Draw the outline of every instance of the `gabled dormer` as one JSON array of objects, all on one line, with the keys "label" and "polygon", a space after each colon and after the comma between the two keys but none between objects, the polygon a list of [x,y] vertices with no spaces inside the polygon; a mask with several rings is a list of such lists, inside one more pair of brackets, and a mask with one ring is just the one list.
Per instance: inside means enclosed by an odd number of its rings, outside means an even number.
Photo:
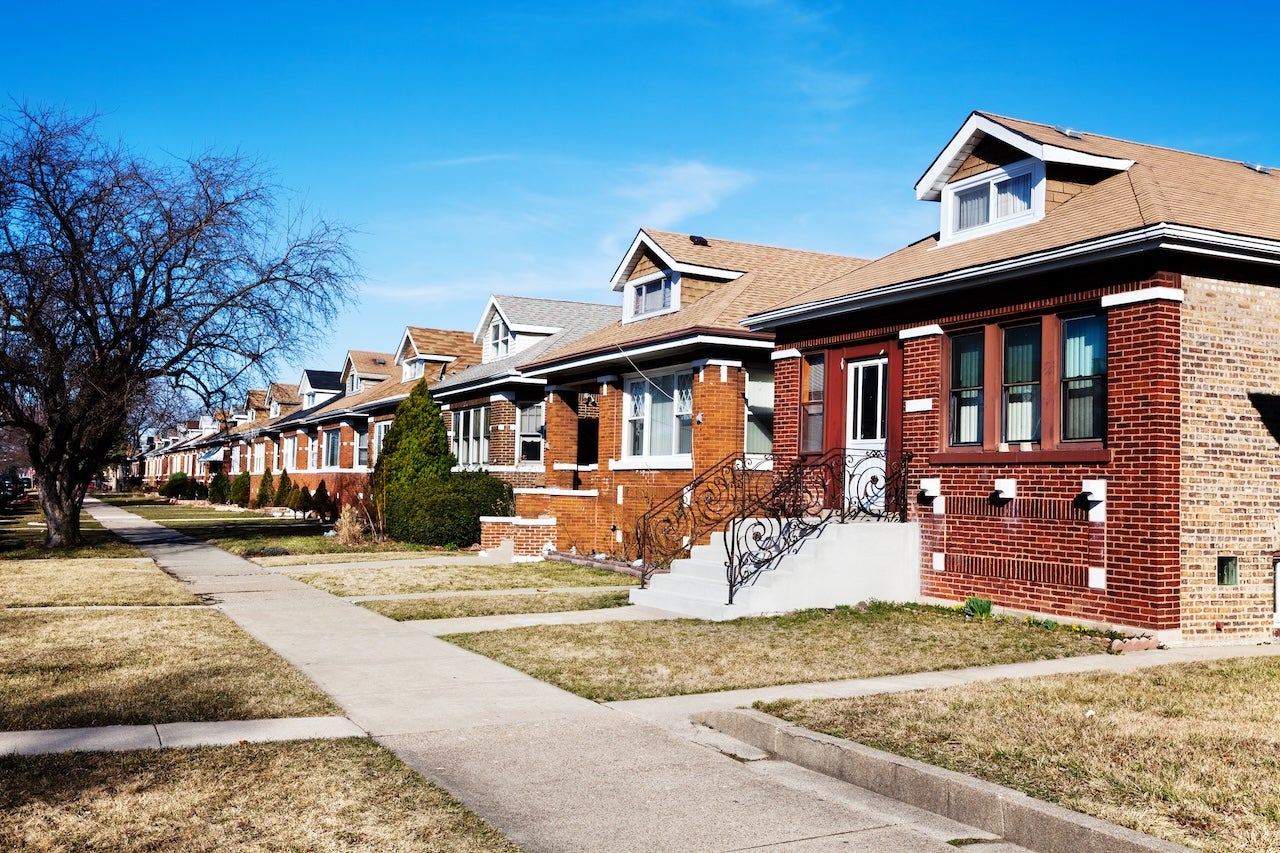
[{"label": "gabled dormer", "polygon": [[499,360],[515,354],[561,331],[564,325],[560,320],[547,316],[541,301],[520,297],[494,295],[489,298],[473,337],[474,341],[482,347],[481,360],[485,363]]},{"label": "gabled dormer", "polygon": [[442,380],[448,371],[458,369],[460,361],[466,364],[473,364],[478,354],[477,345],[467,332],[433,329],[409,326],[405,330],[395,356],[395,363],[401,367],[401,382],[409,382],[424,378],[433,383]]},{"label": "gabled dormer", "polygon": [[391,377],[392,365],[394,358],[391,354],[362,351],[348,351],[341,377],[343,391],[348,395],[356,394]]},{"label": "gabled dormer", "polygon": [[681,247],[679,258],[642,229],[637,235],[611,280],[612,289],[623,294],[622,322],[626,323],[675,312],[723,284],[741,277],[745,271],[720,268],[709,263],[699,263],[689,257],[712,247],[707,239],[696,236],[687,236],[688,248]]},{"label": "gabled dormer", "polygon": [[298,385],[298,395],[303,409],[311,409],[331,399],[343,390],[343,378],[341,373],[337,371],[331,371],[307,369],[303,373]]},{"label": "gabled dormer", "polygon": [[269,386],[266,397],[266,403],[269,418],[275,420],[299,408],[298,386],[284,383],[277,383],[273,382]]},{"label": "gabled dormer", "polygon": [[1032,224],[1044,218],[1046,211],[1067,201],[1085,187],[1133,166],[1132,160],[1101,156],[1080,150],[1081,134],[1068,128],[1054,129],[1060,140],[1033,139],[1000,123],[998,118],[974,112],[915,185],[918,199],[940,202],[939,246],[958,242]]}]

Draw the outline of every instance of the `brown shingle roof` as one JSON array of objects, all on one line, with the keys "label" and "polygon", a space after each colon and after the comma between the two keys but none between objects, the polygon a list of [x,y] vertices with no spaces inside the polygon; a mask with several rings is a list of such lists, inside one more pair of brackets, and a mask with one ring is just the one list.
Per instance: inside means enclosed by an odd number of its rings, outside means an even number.
[{"label": "brown shingle roof", "polygon": [[744,273],[735,280],[727,282],[677,311],[623,324],[620,320],[561,348],[535,363],[539,366],[553,364],[573,357],[649,341],[675,338],[698,331],[746,337],[753,336],[740,325],[744,318],[791,296],[854,270],[867,263],[864,259],[709,238],[705,247],[690,242],[689,235],[646,228],[642,231],[679,263],[695,265]]},{"label": "brown shingle roof", "polygon": [[441,355],[452,356],[469,363],[477,363],[481,356],[481,345],[476,343],[471,331],[443,330],[409,326],[406,330],[417,355]]},{"label": "brown shingle roof", "polygon": [[300,405],[300,399],[298,395],[298,384],[278,383],[270,383],[269,390],[270,396],[274,401],[282,406]]},{"label": "brown shingle roof", "polygon": [[1261,174],[1238,162],[1090,134],[1075,140],[1046,125],[982,113],[978,114],[1034,141],[1102,157],[1135,161],[1129,170],[1115,173],[1086,188],[1032,224],[959,242],[940,245],[936,234],[876,260],[848,274],[777,302],[774,310],[827,301],[1060,248],[1161,223],[1185,226],[1280,241],[1280,174]]}]

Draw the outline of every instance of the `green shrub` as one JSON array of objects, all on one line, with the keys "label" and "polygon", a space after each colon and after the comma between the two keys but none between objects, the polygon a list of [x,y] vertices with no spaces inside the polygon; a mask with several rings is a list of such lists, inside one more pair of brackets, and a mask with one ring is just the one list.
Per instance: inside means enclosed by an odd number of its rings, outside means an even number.
[{"label": "green shrub", "polygon": [[258,507],[263,508],[274,506],[276,499],[276,491],[273,476],[269,469],[264,472],[261,478],[256,495],[256,502]]},{"label": "green shrub", "polygon": [[466,547],[480,540],[480,515],[511,515],[513,508],[511,485],[481,472],[456,472],[447,479],[421,489],[408,489],[398,485],[389,485],[387,507],[387,533],[397,540],[425,545]]},{"label": "green shrub", "polygon": [[330,520],[334,510],[334,505],[328,493],[325,481],[321,480],[318,484],[316,490],[311,496],[309,509],[314,510],[322,521],[326,521]]},{"label": "green shrub", "polygon": [[311,510],[312,502],[312,496],[308,486],[304,485],[299,489],[295,489],[288,507],[296,512],[306,513]]},{"label": "green shrub", "polygon": [[230,479],[221,471],[213,476],[209,491],[209,499],[212,504],[228,504],[230,492]]},{"label": "green shrub", "polygon": [[288,474],[288,470],[283,470],[276,485],[276,490],[274,500],[274,505],[289,507],[289,502],[292,492],[295,488]]},{"label": "green shrub", "polygon": [[231,484],[230,493],[230,502],[241,507],[246,507],[249,502],[251,482],[250,474],[246,471],[239,474]]},{"label": "green shrub", "polygon": [[159,488],[159,494],[164,497],[173,499],[180,498],[187,498],[192,491],[192,484],[185,472],[177,472],[170,475],[166,483]]}]

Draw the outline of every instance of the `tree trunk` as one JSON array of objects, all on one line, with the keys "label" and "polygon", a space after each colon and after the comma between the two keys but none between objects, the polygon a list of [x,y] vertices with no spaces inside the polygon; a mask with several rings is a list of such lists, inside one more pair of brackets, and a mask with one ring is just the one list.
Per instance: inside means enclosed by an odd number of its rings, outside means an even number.
[{"label": "tree trunk", "polygon": [[87,486],[62,482],[56,474],[50,475],[40,471],[37,466],[37,474],[40,478],[40,502],[47,524],[45,548],[68,548],[82,544],[80,513]]}]

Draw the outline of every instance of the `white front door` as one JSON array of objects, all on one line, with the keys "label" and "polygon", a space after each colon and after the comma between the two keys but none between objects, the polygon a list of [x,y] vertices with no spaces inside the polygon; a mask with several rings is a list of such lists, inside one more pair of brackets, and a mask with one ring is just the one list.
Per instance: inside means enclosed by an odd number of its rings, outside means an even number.
[{"label": "white front door", "polygon": [[887,421],[888,357],[880,357],[847,361],[846,430],[846,506],[856,502],[868,511],[878,513],[885,509],[885,457]]}]

